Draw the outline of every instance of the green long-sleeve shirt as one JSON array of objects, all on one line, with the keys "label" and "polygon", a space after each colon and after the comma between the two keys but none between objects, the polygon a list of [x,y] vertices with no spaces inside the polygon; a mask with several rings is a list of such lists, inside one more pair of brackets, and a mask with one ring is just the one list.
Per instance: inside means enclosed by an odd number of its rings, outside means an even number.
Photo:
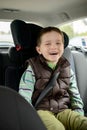
[{"label": "green long-sleeve shirt", "polygon": [[[35,75],[32,68],[30,67],[32,66],[28,66],[28,67],[24,73],[23,74],[20,81],[19,88],[19,92],[31,105],[32,103],[32,95],[34,90],[34,86],[36,81],[35,80]],[[83,103],[81,98],[79,92],[76,81],[75,75],[73,71],[72,70],[71,68],[70,72],[71,74],[69,90],[71,103],[71,108],[75,110],[76,112],[77,110],[80,114],[84,115],[83,107]]]}]

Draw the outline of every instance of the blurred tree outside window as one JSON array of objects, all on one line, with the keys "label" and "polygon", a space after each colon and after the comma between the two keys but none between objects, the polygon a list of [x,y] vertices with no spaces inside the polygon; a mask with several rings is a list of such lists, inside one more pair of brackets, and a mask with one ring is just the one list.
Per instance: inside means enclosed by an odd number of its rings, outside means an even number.
[{"label": "blurred tree outside window", "polygon": [[58,26],[60,29],[68,34],[70,39],[76,36],[87,36],[87,18],[82,19],[78,20],[68,23],[64,24],[60,26]]}]

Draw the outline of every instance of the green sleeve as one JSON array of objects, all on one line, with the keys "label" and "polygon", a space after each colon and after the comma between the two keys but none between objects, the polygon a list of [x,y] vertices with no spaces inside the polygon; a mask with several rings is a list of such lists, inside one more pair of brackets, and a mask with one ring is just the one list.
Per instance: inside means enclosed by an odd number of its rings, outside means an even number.
[{"label": "green sleeve", "polygon": [[34,91],[35,80],[35,76],[33,71],[30,65],[23,74],[20,81],[19,88],[19,94],[23,96],[31,105],[32,103],[32,99],[31,101],[33,91]]},{"label": "green sleeve", "polygon": [[72,110],[79,112],[81,115],[84,115],[83,105],[83,101],[82,100],[77,86],[76,79],[74,72],[73,72],[71,68],[71,73],[70,84],[69,91],[70,95],[71,105]]}]

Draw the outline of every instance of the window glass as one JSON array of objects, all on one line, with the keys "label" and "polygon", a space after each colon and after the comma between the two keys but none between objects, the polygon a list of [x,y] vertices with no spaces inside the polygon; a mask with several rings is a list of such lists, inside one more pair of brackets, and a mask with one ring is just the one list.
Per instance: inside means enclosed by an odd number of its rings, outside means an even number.
[{"label": "window glass", "polygon": [[0,48],[2,48],[7,47],[7,48],[11,46],[14,46],[12,37],[10,27],[10,22],[6,22],[0,21]]},{"label": "window glass", "polygon": [[69,42],[69,46],[72,46],[81,47],[85,49],[87,49],[87,18],[82,19],[78,20],[65,24],[64,24],[60,26],[58,26],[60,29],[68,34],[70,41]]}]

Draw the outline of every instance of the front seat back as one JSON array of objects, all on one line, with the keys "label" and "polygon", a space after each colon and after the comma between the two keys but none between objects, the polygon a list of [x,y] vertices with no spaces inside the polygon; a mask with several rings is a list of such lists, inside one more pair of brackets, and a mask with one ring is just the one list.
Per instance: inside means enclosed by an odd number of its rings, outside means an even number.
[{"label": "front seat back", "polygon": [[40,119],[35,109],[20,95],[15,91],[9,88],[8,88],[1,86],[0,87],[0,130],[36,130],[34,129],[39,130],[46,130],[45,126],[44,125]]}]

